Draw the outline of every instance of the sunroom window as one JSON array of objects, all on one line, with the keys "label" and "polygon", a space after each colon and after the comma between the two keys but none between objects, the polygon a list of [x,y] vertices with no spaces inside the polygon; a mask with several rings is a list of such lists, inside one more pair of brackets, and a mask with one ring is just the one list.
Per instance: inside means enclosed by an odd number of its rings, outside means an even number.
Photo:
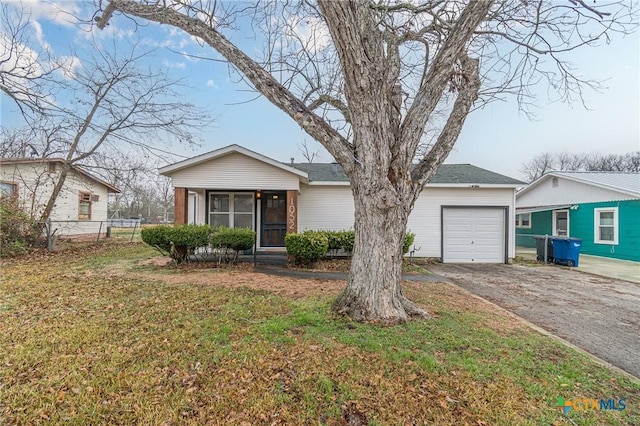
[{"label": "sunroom window", "polygon": [[234,228],[246,228],[253,229],[254,202],[252,193],[209,193],[209,223],[212,227],[219,226],[224,226]]}]

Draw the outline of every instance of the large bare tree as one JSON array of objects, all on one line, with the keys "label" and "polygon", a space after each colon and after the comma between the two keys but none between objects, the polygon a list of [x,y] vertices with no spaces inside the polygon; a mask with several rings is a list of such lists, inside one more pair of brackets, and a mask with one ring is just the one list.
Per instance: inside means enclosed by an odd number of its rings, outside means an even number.
[{"label": "large bare tree", "polygon": [[[349,176],[355,204],[355,245],[347,287],[335,302],[334,309],[360,321],[403,322],[412,317],[428,318],[427,312],[403,296],[401,288],[402,244],[408,217],[420,192],[450,152],[473,105],[515,94],[524,109],[532,100],[534,86],[546,82],[562,101],[581,100],[583,88],[594,83],[581,79],[562,59],[564,53],[631,29],[634,21],[626,1],[617,4],[593,5],[580,0],[555,1],[517,0],[490,1],[432,0],[405,2],[378,0],[331,1],[265,1],[254,4],[212,1],[153,1],[109,0],[97,25],[103,28],[115,13],[178,27],[212,47],[234,67],[244,81],[286,113],[331,154]],[[264,31],[256,38],[267,42],[263,57],[252,57],[225,37],[251,20],[253,31]],[[437,128],[437,137],[415,158],[424,136]]]},{"label": "large bare tree", "polygon": [[35,28],[33,28],[30,13],[20,4],[10,4],[6,2],[0,2],[0,91],[15,103],[22,113],[28,115],[41,112],[52,106],[52,87],[46,84],[52,80],[56,71],[60,70],[63,64],[52,57],[51,52],[34,41]]}]

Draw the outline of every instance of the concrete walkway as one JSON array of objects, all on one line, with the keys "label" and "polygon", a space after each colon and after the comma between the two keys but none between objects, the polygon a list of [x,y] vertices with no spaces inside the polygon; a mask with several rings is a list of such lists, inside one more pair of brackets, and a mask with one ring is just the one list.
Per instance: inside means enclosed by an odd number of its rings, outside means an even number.
[{"label": "concrete walkway", "polygon": [[[579,266],[573,269],[580,272],[584,272],[601,276],[619,279],[637,283],[640,283],[640,263],[636,262],[620,260],[596,256],[579,254]],[[530,248],[516,247],[516,255],[521,256],[527,259],[536,259],[536,250]]]}]

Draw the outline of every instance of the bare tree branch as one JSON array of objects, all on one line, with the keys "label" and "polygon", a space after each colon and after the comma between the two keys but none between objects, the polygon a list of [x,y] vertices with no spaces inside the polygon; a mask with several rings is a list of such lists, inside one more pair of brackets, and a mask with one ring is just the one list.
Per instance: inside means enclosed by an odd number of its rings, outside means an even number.
[{"label": "bare tree branch", "polygon": [[215,28],[203,21],[187,16],[169,8],[139,4],[135,2],[126,0],[114,0],[109,3],[98,26],[102,29],[115,9],[153,21],[166,23],[180,27],[189,33],[200,38],[213,47],[232,64],[242,72],[252,85],[274,104],[295,120],[311,135],[322,142],[332,155],[342,163],[343,167],[348,168],[352,158],[348,141],[316,115],[307,109],[303,103],[250,58],[218,32]]}]

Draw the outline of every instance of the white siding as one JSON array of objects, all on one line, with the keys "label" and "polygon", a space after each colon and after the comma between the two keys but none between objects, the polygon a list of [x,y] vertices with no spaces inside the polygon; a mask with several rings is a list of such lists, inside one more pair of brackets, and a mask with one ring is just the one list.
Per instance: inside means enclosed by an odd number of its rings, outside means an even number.
[{"label": "white siding", "polygon": [[54,179],[57,175],[48,173],[47,164],[39,163],[29,163],[25,164],[4,164],[0,165],[0,181],[17,184],[19,200],[24,203],[25,211],[32,217],[39,217],[48,200],[55,183]]},{"label": "white siding", "polygon": [[225,190],[299,190],[299,176],[257,160],[238,153],[234,153],[174,172],[171,176],[174,187],[218,189]]},{"label": "white siding", "polygon": [[633,199],[636,197],[614,191],[566,179],[560,177],[556,177],[557,186],[554,186],[554,177],[549,177],[527,192],[517,196],[517,208],[579,203],[598,202],[612,200],[618,200]]},{"label": "white siding", "polygon": [[[100,225],[93,221],[107,221],[108,194],[107,188],[71,170],[66,179],[65,184],[57,199],[50,217],[51,221],[78,221],[79,191],[89,192],[99,197],[98,201],[92,203],[91,222],[81,223],[57,223],[55,227],[60,235],[74,235],[88,233],[97,233]],[[59,174],[61,165],[57,164],[56,172],[49,173],[47,163],[24,163],[22,164],[3,164],[0,170],[1,181],[17,183],[19,198],[24,204],[25,209],[31,217],[39,218],[52,192]],[[102,232],[107,231],[104,223]]]},{"label": "white siding", "polygon": [[515,253],[514,222],[513,189],[509,188],[502,189],[480,188],[431,188],[427,187],[417,200],[408,222],[408,230],[416,234],[414,245],[417,250],[415,255],[419,257],[441,257],[441,206],[485,206],[508,207],[508,257],[513,258]]},{"label": "white siding", "polygon": [[[421,249],[414,254],[419,257],[441,257],[441,205],[458,206],[491,206],[508,207],[508,257],[513,258],[515,253],[514,222],[514,189],[510,188],[499,189],[483,188],[426,188],[417,201],[408,222],[408,230],[416,234],[415,247]],[[350,187],[313,186],[302,185],[300,194],[298,198],[298,228],[300,232],[311,229],[323,229],[334,230],[353,229],[354,215],[354,204]]]},{"label": "white siding", "polygon": [[323,229],[328,230],[348,230],[354,228],[354,205],[353,196],[350,187],[346,186],[316,186],[302,185],[300,194],[298,197],[298,231]]}]

